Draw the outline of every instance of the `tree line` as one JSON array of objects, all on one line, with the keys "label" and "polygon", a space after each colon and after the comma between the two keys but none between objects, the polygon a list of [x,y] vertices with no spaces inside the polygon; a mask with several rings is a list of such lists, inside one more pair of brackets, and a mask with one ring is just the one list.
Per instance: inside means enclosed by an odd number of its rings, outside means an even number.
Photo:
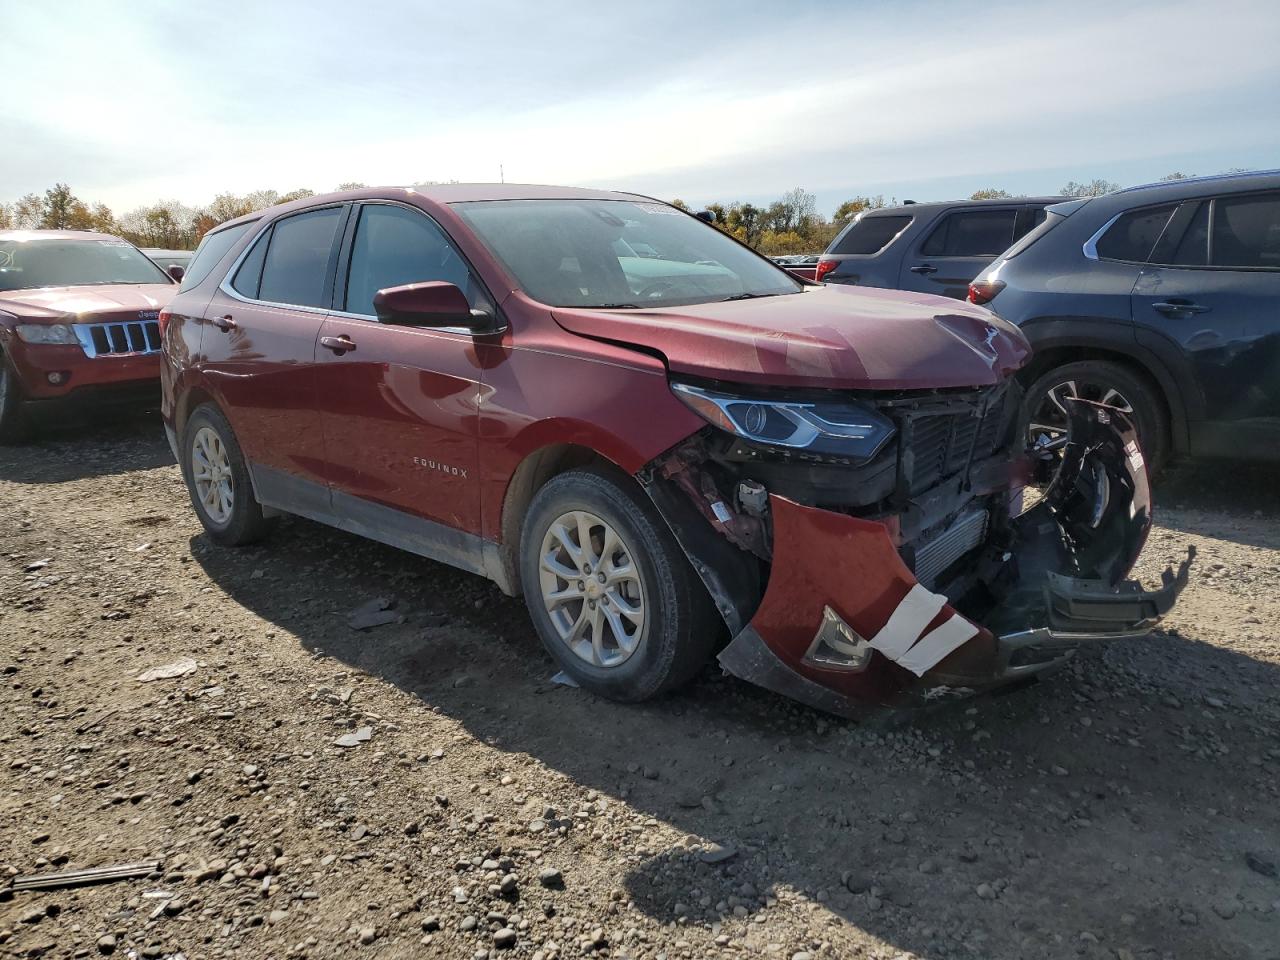
[{"label": "tree line", "polygon": [[[106,204],[81,201],[65,183],[57,183],[42,194],[31,193],[11,203],[0,203],[0,229],[58,229],[89,230],[123,237],[138,246],[193,250],[207,231],[223,222],[280,203],[315,195],[306,188],[282,193],[267,188],[242,195],[222,193],[206,206],[191,207],[172,199],[137,208],[117,217]],[[887,206],[884,196],[856,196],[841,203],[829,219],[817,211],[816,195],[796,186],[774,202],[761,205],[741,201],[708,203],[717,227],[767,256],[820,252],[861,211]],[[1120,185],[1102,178],[1083,182],[1068,181],[1055,194],[1066,197],[1097,196],[1120,189]],[[995,187],[975,191],[969,199],[1010,199],[1020,196]],[[1168,181],[1188,178],[1189,174],[1173,172],[1160,179]],[[366,184],[350,182],[339,184],[337,190],[357,189]],[[691,209],[682,199],[671,202],[682,209]],[[1226,172],[1245,172],[1241,167]]]}]

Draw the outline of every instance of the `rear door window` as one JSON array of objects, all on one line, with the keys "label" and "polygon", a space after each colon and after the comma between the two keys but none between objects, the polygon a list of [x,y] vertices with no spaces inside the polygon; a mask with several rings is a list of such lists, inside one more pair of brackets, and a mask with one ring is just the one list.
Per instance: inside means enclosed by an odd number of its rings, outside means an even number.
[{"label": "rear door window", "polygon": [[862,216],[849,226],[836,242],[831,253],[841,255],[868,255],[880,252],[912,222],[912,216]]},{"label": "rear door window", "polygon": [[[1198,202],[1198,208],[1168,259],[1171,265],[1182,266],[1205,266],[1208,262],[1208,244],[1210,209],[1210,202]],[[1163,261],[1162,250],[1158,248],[1152,258],[1158,262]],[[1161,248],[1167,249],[1167,243],[1162,243]]]},{"label": "rear door window", "polygon": [[1013,243],[1017,209],[959,211],[950,213],[937,225],[921,247],[921,255],[928,257],[993,257],[1000,254]]},{"label": "rear door window", "polygon": [[1095,243],[1096,252],[1099,258],[1136,262],[1146,262],[1178,204],[1168,204],[1162,206],[1131,211],[1120,216]]},{"label": "rear door window", "polygon": [[314,307],[327,307],[329,298],[326,283],[335,237],[342,218],[343,207],[332,207],[293,215],[275,223],[265,256],[257,299],[273,303]]},{"label": "rear door window", "polygon": [[245,223],[206,234],[200,243],[185,271],[179,290],[186,291],[195,287],[207,277],[231,248],[254,226],[254,221]]},{"label": "rear door window", "polygon": [[239,294],[249,299],[258,299],[263,266],[272,231],[269,227],[254,243],[247,256],[245,256],[236,272],[231,285]]},{"label": "rear door window", "polygon": [[404,284],[435,281],[448,282],[460,287],[474,307],[479,292],[468,267],[442,229],[423,214],[400,206],[383,204],[363,205],[352,244],[343,309],[347,312],[370,316],[376,315],[372,300],[379,290]]},{"label": "rear door window", "polygon": [[1210,259],[1213,266],[1242,268],[1263,268],[1280,269],[1280,193],[1274,193],[1239,197],[1220,197],[1215,200],[1211,232]]}]

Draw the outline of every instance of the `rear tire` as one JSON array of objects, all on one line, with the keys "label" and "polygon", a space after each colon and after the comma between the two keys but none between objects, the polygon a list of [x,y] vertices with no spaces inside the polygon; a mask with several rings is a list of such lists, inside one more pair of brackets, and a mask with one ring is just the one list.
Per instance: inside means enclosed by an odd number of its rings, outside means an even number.
[{"label": "rear tire", "polygon": [[524,521],[520,549],[521,581],[529,613],[550,656],[582,687],[608,699],[630,702],[648,699],[688,682],[707,663],[719,637],[719,620],[706,590],[664,522],[630,479],[603,471],[582,468],[553,477],[535,496]]},{"label": "rear tire", "polygon": [[214,405],[206,404],[196,409],[187,420],[180,449],[182,471],[194,510],[210,538],[222,546],[239,546],[255,542],[263,537],[271,526],[254,494],[247,464],[228,421]]},{"label": "rear tire", "polygon": [[1150,475],[1155,475],[1168,459],[1170,429],[1163,402],[1158,390],[1147,378],[1119,363],[1101,360],[1087,360],[1069,363],[1049,369],[1034,381],[1025,394],[1022,419],[1029,445],[1033,448],[1047,440],[1050,450],[1061,444],[1066,432],[1055,433],[1056,427],[1065,430],[1066,418],[1062,410],[1062,397],[1073,396],[1108,403],[1127,412],[1134,423]]},{"label": "rear tire", "polygon": [[15,372],[4,354],[0,353],[0,443],[5,444],[17,443],[28,439],[30,430],[29,419],[24,408],[25,398]]}]

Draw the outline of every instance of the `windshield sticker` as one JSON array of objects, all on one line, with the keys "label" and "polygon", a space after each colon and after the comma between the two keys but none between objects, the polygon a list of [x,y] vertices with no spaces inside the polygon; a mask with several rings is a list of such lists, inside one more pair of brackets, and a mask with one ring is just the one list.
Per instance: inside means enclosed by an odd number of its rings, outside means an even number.
[{"label": "windshield sticker", "polygon": [[95,241],[100,245],[111,247],[128,247],[129,245],[126,241],[114,238]]},{"label": "windshield sticker", "polygon": [[683,213],[679,209],[665,204],[653,202],[654,203],[640,203],[634,204],[637,208],[647,213],[654,215],[680,216]]}]

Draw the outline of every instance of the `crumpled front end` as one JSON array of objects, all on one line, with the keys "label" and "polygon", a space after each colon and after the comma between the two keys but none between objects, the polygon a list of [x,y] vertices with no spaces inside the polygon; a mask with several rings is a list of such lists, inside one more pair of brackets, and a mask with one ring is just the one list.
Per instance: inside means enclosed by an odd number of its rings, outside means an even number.
[{"label": "crumpled front end", "polygon": [[[753,517],[713,506],[712,517],[725,517],[720,534],[759,560],[734,566],[706,551],[706,539],[695,536],[696,518],[687,513],[671,525],[720,606],[734,636],[719,658],[725,669],[739,677],[830,712],[853,716],[871,707],[908,705],[988,690],[1058,666],[1083,644],[1146,635],[1170,608],[1185,585],[1194,551],[1152,591],[1127,577],[1145,542],[1151,523],[1151,503],[1145,467],[1132,425],[1115,409],[1079,401],[1073,408],[1072,438],[1055,477],[1036,505],[1021,510],[1026,459],[995,454],[984,465],[973,458],[958,479],[910,495],[903,510],[889,515],[857,516],[853,511],[806,504],[772,490]],[[704,471],[667,468],[668,484],[683,485],[689,500],[710,499]],[[649,491],[671,521],[670,488],[654,482]],[[753,595],[749,569],[761,568],[762,593]]]}]

